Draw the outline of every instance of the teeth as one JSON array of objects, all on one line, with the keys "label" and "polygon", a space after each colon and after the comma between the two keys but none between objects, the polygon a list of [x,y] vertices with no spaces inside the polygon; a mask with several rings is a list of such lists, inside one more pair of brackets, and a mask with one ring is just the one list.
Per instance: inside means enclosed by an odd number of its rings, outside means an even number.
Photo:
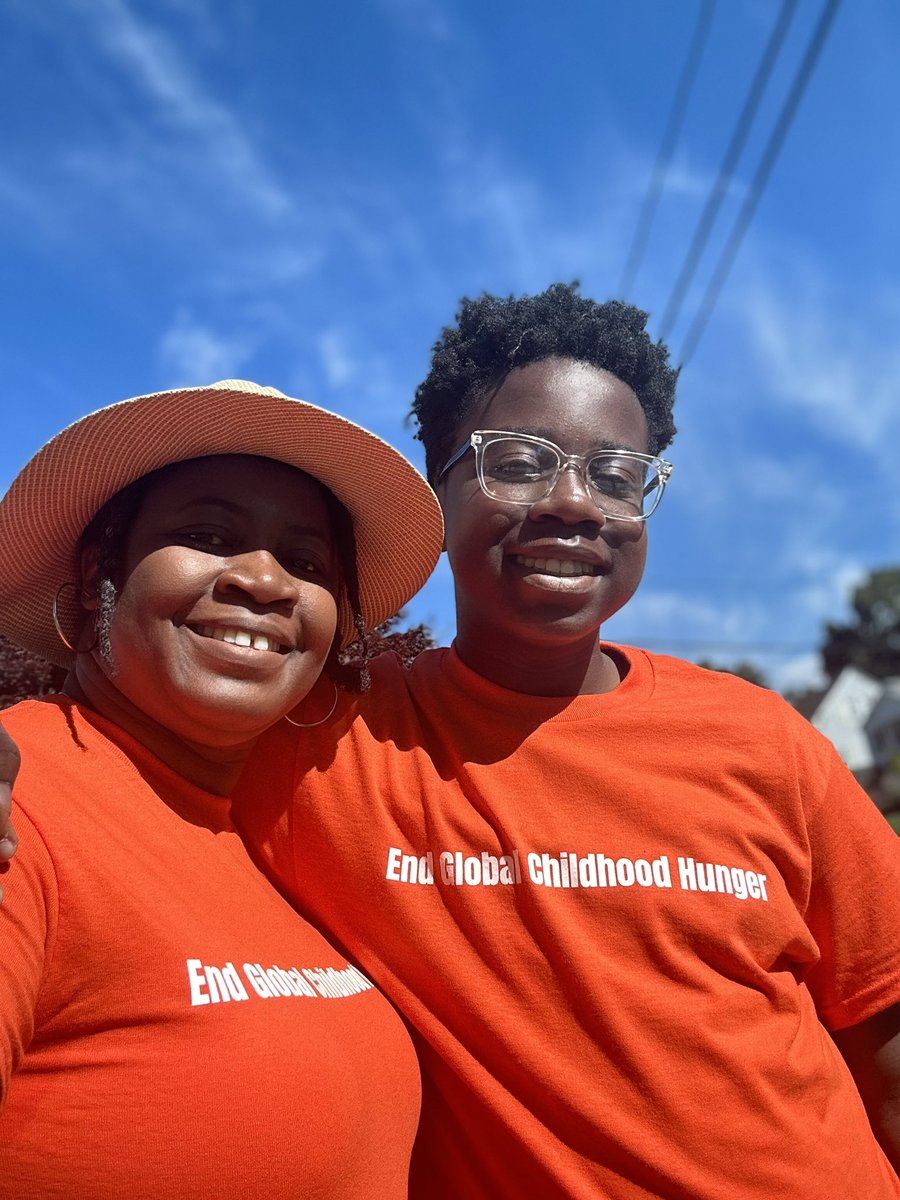
[{"label": "teeth", "polygon": [[236,628],[229,628],[205,626],[199,626],[196,631],[200,636],[244,647],[251,647],[256,650],[278,652],[279,644],[265,635]]},{"label": "teeth", "polygon": [[563,560],[556,558],[537,558],[521,555],[516,557],[517,563],[530,568],[535,568],[541,573],[561,577],[583,576],[587,575],[592,576],[596,574],[596,568],[593,564],[580,560]]}]

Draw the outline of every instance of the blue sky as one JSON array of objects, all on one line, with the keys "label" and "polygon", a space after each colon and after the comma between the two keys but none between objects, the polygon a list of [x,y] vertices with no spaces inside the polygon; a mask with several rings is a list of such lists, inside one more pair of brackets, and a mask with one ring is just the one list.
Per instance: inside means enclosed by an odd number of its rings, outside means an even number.
[{"label": "blue sky", "polygon": [[[0,485],[53,433],[88,410],[143,392],[236,376],[275,386],[358,419],[422,462],[403,420],[434,340],[463,294],[525,292],[575,278],[598,300],[616,295],[696,19],[692,0],[558,0],[553,5],[499,0],[376,0],[293,4],[242,0],[0,0],[0,110],[5,115],[0,173],[4,314],[0,335],[6,429],[0,448]],[[900,6],[890,0],[844,3],[707,331],[680,379],[674,482],[651,526],[650,563],[639,596],[604,629],[607,636],[694,658],[753,659],[781,686],[813,681],[824,621],[845,619],[849,591],[872,567],[900,562],[897,468],[900,440],[900,121]],[[646,253],[628,297],[649,311],[654,335],[777,14],[778,0],[719,0]],[[823,4],[800,0],[767,96],[728,188],[719,224],[669,340],[676,359]],[[448,640],[454,631],[449,573],[444,562],[409,614]]]}]

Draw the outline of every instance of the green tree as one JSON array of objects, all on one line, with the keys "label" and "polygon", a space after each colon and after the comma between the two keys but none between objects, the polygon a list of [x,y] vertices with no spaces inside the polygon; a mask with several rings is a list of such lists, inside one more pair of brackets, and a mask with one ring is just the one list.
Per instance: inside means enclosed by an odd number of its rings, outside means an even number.
[{"label": "green tree", "polygon": [[900,675],[900,566],[875,570],[854,591],[852,599],[854,618],[846,625],[827,623],[821,652],[824,671],[833,680],[845,666],[851,665],[876,678]]},{"label": "green tree", "polygon": [[54,665],[0,636],[0,707],[4,708],[24,699],[33,698],[60,690],[66,674],[65,670]]}]

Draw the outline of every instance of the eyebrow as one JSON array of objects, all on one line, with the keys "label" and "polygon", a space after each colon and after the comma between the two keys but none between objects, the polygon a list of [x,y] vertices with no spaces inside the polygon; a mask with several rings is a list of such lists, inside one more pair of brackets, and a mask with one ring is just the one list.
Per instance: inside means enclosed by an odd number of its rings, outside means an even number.
[{"label": "eyebrow", "polygon": [[[220,496],[211,495],[190,498],[173,511],[176,516],[188,513],[194,508],[211,507],[221,509],[236,516],[243,516],[246,510],[241,504],[226,499]],[[324,537],[317,526],[296,523],[288,526],[286,531],[289,535],[300,534],[310,534],[318,537],[322,540],[330,543],[333,539]]]},{"label": "eyebrow", "polygon": [[[539,437],[554,444],[558,445],[553,431],[545,427],[533,426],[510,426],[502,431],[514,434],[524,434]],[[646,452],[624,443],[601,438],[591,447],[595,450],[628,451],[632,453],[645,454]]]}]

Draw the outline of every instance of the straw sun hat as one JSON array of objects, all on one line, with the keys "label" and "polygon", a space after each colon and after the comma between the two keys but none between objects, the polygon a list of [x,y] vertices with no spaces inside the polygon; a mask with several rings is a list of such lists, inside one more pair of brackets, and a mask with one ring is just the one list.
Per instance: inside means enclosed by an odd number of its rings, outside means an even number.
[{"label": "straw sun hat", "polygon": [[[354,423],[321,408],[247,381],[227,380],[207,386],[173,390],[137,397],[91,413],[56,435],[24,467],[0,503],[0,633],[59,665],[70,667],[74,657],[62,644],[52,622],[52,606],[61,586],[79,581],[77,546],[83,530],[107,500],[126,485],[164,465],[197,457],[233,454],[264,456],[294,466],[321,481],[349,511],[355,532],[362,616],[370,629],[401,608],[429,577],[442,547],[442,522],[438,503],[423,477],[393,447]],[[343,597],[337,615],[344,644],[356,636],[349,604]],[[75,588],[66,588],[59,601],[62,616],[64,598],[71,598]],[[75,608],[70,604],[68,616],[74,629]]]}]

